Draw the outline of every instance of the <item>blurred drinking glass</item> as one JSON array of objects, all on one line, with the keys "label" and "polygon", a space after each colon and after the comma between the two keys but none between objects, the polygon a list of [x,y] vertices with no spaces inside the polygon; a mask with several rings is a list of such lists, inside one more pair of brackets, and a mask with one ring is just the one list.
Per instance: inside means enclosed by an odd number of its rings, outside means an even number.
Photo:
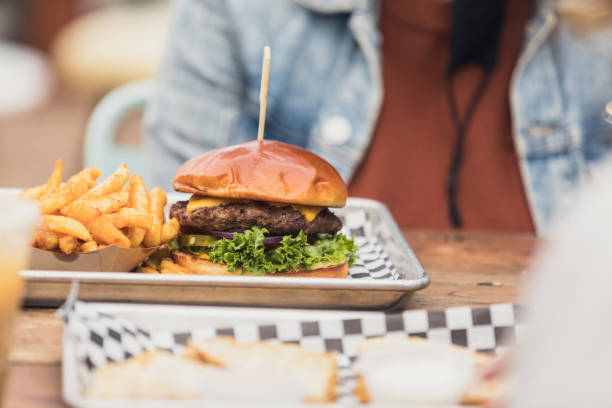
[{"label": "blurred drinking glass", "polygon": [[4,388],[6,380],[8,364],[8,354],[13,318],[20,303],[22,285],[19,275],[19,271],[28,267],[30,253],[30,241],[35,229],[40,223],[40,214],[37,205],[32,201],[9,196],[0,196],[0,406],[2,406]]}]

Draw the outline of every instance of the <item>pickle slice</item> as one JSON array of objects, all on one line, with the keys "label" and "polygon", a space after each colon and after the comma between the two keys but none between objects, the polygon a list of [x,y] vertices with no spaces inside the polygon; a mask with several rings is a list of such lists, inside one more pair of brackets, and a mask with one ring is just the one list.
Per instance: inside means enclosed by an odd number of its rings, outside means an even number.
[{"label": "pickle slice", "polygon": [[214,237],[209,235],[186,234],[184,234],[179,236],[179,242],[181,246],[186,247],[196,246],[201,247],[205,247],[209,245],[209,244],[214,241],[218,239]]}]

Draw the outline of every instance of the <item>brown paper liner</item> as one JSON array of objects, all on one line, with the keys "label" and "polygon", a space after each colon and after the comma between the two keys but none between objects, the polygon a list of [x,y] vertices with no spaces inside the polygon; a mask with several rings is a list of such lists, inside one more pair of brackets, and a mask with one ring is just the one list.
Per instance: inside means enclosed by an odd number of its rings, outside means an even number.
[{"label": "brown paper liner", "polygon": [[29,269],[42,270],[79,271],[106,272],[128,272],[138,265],[156,250],[158,247],[148,248],[121,248],[114,246],[110,246],[98,250],[84,253],[65,254],[60,252],[48,251],[36,248],[32,248],[32,254]]}]

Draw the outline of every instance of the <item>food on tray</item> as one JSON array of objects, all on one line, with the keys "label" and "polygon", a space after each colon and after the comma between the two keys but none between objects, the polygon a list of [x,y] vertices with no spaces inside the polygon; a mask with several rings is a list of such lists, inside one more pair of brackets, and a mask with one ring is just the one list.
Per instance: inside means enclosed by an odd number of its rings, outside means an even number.
[{"label": "food on tray", "polygon": [[[158,273],[165,274],[190,274],[191,271],[175,263],[172,257],[171,251],[166,245],[157,250],[143,262],[136,272],[157,274]],[[178,225],[176,230],[178,233]]]},{"label": "food on tray", "polygon": [[333,353],[317,353],[306,349],[294,344],[273,344],[264,342],[250,343],[240,343],[229,337],[218,337],[210,340],[192,341],[189,346],[205,362],[231,370],[253,370],[260,372],[278,373],[294,379],[306,390],[306,400],[314,402],[332,401],[335,395],[334,388],[336,384],[337,372],[337,364]]},{"label": "food on tray", "polygon": [[96,370],[87,391],[88,396],[104,398],[157,399],[196,399],[219,400],[239,400],[251,402],[255,400],[298,401],[304,400],[304,390],[291,378],[278,373],[257,372],[253,370],[227,370],[195,360],[179,357],[164,351],[144,352],[121,363],[110,363]]},{"label": "food on tray", "polygon": [[216,399],[224,400],[241,399],[246,401],[265,400],[290,401],[333,401],[337,369],[334,356],[329,353],[315,353],[292,344],[238,343],[228,338],[218,338],[213,340],[199,341],[187,346],[183,355],[179,357],[163,351],[147,352],[118,364],[112,363],[96,369],[87,394],[97,397]]},{"label": "food on tray", "polygon": [[412,404],[483,404],[500,399],[507,391],[507,380],[492,380],[485,383],[475,383],[478,367],[485,367],[493,362],[493,357],[480,353],[474,352],[462,347],[431,342],[418,337],[388,337],[366,340],[360,346],[356,367],[358,385],[355,393],[362,402],[403,405]]},{"label": "food on tray", "polygon": [[171,244],[174,262],[192,273],[219,275],[242,274],[280,274],[287,276],[347,277],[348,263],[353,262],[357,248],[353,241],[340,233],[342,222],[327,207],[344,207],[347,197],[347,187],[337,171],[326,161],[313,153],[299,147],[275,141],[253,141],[210,151],[183,164],[175,174],[174,185],[175,190],[194,194],[189,200],[175,203],[170,210],[171,217],[177,218],[182,233]]},{"label": "food on tray", "polygon": [[67,254],[78,252],[91,252],[112,244],[122,248],[155,247],[178,236],[178,220],[165,221],[163,209],[166,202],[166,195],[160,188],[154,188],[149,195],[141,177],[137,173],[131,176],[127,167],[124,163],[110,176],[99,183],[95,182],[101,173],[97,168],[87,168],[69,178],[66,183],[62,183],[62,160],[58,159],[46,184],[23,190],[20,195],[37,201],[43,214],[43,227],[35,232],[32,242],[33,246],[50,251],[60,251]]}]

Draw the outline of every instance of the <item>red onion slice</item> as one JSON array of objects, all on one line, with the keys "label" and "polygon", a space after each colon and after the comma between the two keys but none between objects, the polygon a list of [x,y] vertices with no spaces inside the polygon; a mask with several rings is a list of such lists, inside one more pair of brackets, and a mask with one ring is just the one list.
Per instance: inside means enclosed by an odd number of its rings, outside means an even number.
[{"label": "red onion slice", "polygon": [[218,238],[222,238],[233,239],[233,232],[215,231],[206,231],[205,233],[208,235],[210,235]]},{"label": "red onion slice", "polygon": [[268,236],[264,237],[264,245],[277,244],[278,244],[282,241],[283,237],[284,236]]}]

